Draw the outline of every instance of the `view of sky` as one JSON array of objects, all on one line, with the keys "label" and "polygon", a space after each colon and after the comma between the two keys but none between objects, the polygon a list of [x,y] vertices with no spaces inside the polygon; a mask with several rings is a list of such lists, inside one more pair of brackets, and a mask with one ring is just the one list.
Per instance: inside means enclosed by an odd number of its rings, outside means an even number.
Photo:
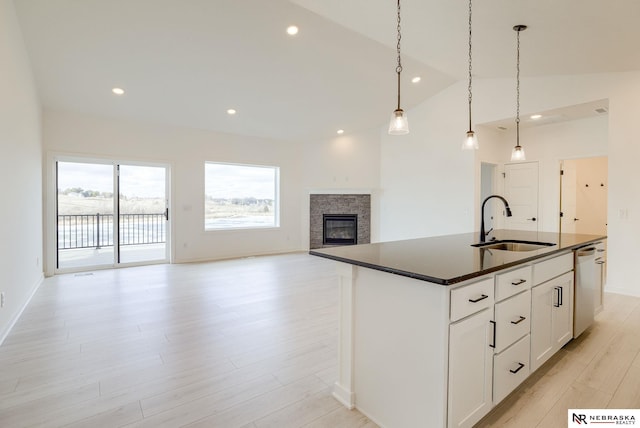
[{"label": "view of sky", "polygon": [[[273,167],[251,166],[212,163],[205,163],[205,195],[217,198],[235,198],[254,197],[260,199],[275,199],[278,169]],[[112,164],[95,164],[71,162],[58,162],[58,187],[61,191],[71,188],[79,188],[103,192],[114,192]],[[129,197],[165,198],[165,168],[159,167],[120,165],[120,193]]]},{"label": "view of sky", "polygon": [[205,163],[205,194],[214,198],[222,198],[227,199],[239,197],[241,198],[250,197],[254,197],[258,199],[275,199],[275,194],[277,182],[277,175],[278,169],[273,167],[263,167],[210,163]]},{"label": "view of sky", "polygon": [[[63,190],[80,187],[84,190],[89,190],[114,193],[113,177],[114,166],[109,164],[93,164],[70,162],[58,162],[58,189]],[[165,168],[142,166],[120,165],[120,189],[122,194],[128,197],[165,198]]]}]

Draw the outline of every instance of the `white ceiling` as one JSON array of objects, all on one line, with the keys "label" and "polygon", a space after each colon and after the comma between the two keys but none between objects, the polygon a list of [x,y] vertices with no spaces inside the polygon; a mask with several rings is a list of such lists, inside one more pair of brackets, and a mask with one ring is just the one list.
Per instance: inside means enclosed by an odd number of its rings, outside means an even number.
[{"label": "white ceiling", "polygon": [[[340,127],[348,132],[381,126],[386,122],[396,104],[395,57],[396,5],[395,1],[349,0],[14,0],[45,108],[67,110],[278,139],[300,141],[331,137]],[[640,0],[482,0],[474,3],[474,77],[514,77],[515,45],[514,24],[526,24],[530,28],[521,35],[522,76],[572,74],[640,70],[640,54],[635,44],[640,38]],[[402,0],[403,108],[411,108],[458,80],[467,78],[467,0]],[[300,26],[300,33],[292,38],[284,31],[290,23]],[[128,91],[121,97],[114,96],[110,90],[117,85]],[[408,81],[416,74],[423,78],[417,85]],[[239,114],[229,117],[224,111],[234,107]]]}]

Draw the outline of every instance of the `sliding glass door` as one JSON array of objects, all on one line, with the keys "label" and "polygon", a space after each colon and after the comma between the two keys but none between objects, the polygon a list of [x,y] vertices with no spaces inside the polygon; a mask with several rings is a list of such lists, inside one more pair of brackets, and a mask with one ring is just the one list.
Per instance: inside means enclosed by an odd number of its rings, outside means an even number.
[{"label": "sliding glass door", "polygon": [[151,166],[119,165],[119,198],[118,202],[119,220],[119,263],[131,263],[163,260],[167,260],[167,238],[168,200],[166,196],[166,167]]},{"label": "sliding glass door", "polygon": [[78,270],[89,267],[115,266],[121,264],[139,264],[168,261],[169,218],[167,185],[168,169],[163,166],[156,166],[57,160],[56,165],[57,197],[57,270]]}]

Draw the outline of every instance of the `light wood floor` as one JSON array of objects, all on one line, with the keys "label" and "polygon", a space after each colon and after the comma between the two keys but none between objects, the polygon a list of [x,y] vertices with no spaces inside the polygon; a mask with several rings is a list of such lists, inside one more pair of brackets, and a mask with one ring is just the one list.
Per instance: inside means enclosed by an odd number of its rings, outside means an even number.
[{"label": "light wood floor", "polygon": [[[0,349],[0,427],[226,427],[258,428],[267,427],[377,427],[358,411],[348,411],[330,396],[330,389],[337,375],[338,294],[332,262],[303,253],[198,264],[160,265],[48,277]],[[571,343],[484,420],[479,426],[549,427],[566,425],[566,408],[640,407],[640,299],[607,295],[607,310],[599,315],[597,324],[578,340]]]}]

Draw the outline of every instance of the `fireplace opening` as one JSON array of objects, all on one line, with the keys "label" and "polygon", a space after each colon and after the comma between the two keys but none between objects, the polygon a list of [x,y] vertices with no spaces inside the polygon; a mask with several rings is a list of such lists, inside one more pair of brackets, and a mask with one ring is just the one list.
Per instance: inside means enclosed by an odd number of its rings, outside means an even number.
[{"label": "fireplace opening", "polygon": [[323,214],[323,245],[353,245],[357,244],[357,215],[343,214]]}]

